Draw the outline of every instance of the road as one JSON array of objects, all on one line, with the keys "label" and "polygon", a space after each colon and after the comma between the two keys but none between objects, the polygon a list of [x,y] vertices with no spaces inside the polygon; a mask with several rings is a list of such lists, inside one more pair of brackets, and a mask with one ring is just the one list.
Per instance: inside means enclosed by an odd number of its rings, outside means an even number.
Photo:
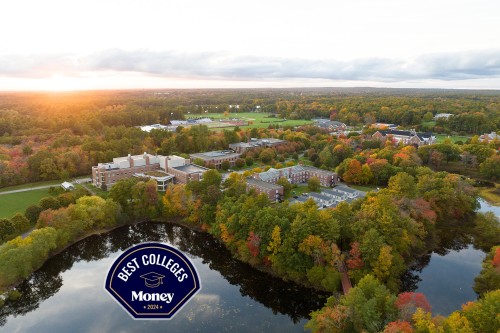
[{"label": "road", "polygon": [[[29,191],[34,190],[43,189],[53,187],[57,187],[61,184],[51,184],[53,185],[33,186],[35,187],[26,188],[1,192],[0,191],[0,195],[16,193]],[[79,184],[80,184],[86,189],[93,194],[96,194],[92,190],[85,185],[85,182],[87,182],[92,179],[88,178],[80,178],[82,179],[77,179],[73,180],[74,183]]]},{"label": "road", "polygon": [[34,190],[43,189],[53,187],[58,185],[43,185],[45,186],[40,186],[27,188],[15,190],[8,191],[2,192],[0,192],[0,195],[16,193],[29,191]]}]

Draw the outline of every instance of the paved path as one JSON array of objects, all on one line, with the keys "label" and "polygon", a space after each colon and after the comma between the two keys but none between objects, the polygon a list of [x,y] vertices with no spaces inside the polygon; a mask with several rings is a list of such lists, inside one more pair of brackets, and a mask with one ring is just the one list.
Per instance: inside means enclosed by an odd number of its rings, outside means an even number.
[{"label": "paved path", "polygon": [[0,192],[0,195],[16,193],[29,191],[33,190],[49,188],[51,187],[58,186],[57,184],[52,184],[54,185],[49,185],[39,186],[14,190],[2,192]]},{"label": "paved path", "polygon": [[341,273],[341,281],[344,294],[344,295],[347,294],[352,287],[352,285],[348,275],[348,271],[346,266],[344,262],[342,262],[339,266],[339,270]]},{"label": "paved path", "polygon": [[[26,188],[15,190],[0,192],[0,195],[7,194],[9,194],[23,192],[34,190],[43,189],[53,187],[59,187],[61,183],[56,183],[56,184],[37,186]],[[80,184],[90,192],[95,195],[94,191],[93,191],[86,186],[85,185],[86,182],[90,182],[92,178],[78,178],[80,179],[75,179],[71,182],[77,183],[75,184]]]}]

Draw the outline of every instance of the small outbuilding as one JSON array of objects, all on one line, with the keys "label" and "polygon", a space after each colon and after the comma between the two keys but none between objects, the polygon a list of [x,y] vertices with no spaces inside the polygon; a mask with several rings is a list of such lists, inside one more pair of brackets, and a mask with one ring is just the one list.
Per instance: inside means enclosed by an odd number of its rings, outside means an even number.
[{"label": "small outbuilding", "polygon": [[75,189],[75,188],[74,184],[73,184],[69,182],[63,182],[61,185],[62,188],[66,191],[70,191]]}]

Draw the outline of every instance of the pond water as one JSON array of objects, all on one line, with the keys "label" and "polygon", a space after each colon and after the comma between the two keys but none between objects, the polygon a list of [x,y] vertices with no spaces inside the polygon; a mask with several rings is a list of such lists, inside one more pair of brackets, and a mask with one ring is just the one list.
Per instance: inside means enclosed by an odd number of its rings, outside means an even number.
[{"label": "pond water", "polygon": [[494,206],[490,204],[486,201],[482,199],[479,199],[480,206],[481,207],[477,210],[481,212],[486,212],[490,211],[494,213],[496,216],[500,218],[500,206]]},{"label": "pond water", "polygon": [[[0,332],[157,332],[303,332],[310,312],[322,307],[326,300],[326,295],[274,278],[232,258],[229,252],[218,242],[208,235],[195,232],[183,227],[159,223],[144,223],[139,225],[122,227],[104,235],[89,237],[49,260],[46,264],[18,287],[23,295],[18,302],[8,304],[0,310]],[[147,241],[159,241],[173,245],[189,256],[200,275],[202,287],[201,291],[169,321],[134,321],[104,290],[104,282],[107,271],[115,258],[127,248],[135,244]]]},{"label": "pond water", "polygon": [[[302,332],[311,311],[321,308],[325,302],[327,295],[274,278],[234,259],[221,243],[206,234],[195,232],[183,227],[160,223],[145,223],[137,225],[122,227],[104,235],[92,236],[74,245],[51,259],[17,288],[24,294],[18,302],[6,304],[0,311],[0,332],[160,332],[298,332]],[[128,247],[146,241],[159,241],[173,245],[188,255],[198,270],[202,283],[202,289],[171,321],[134,321],[104,290],[104,282],[107,271],[114,259]],[[474,277],[480,273],[484,252],[473,248],[471,237],[464,228],[452,227],[437,233],[438,245],[431,255],[422,256],[413,268],[403,279],[404,290],[423,292],[431,304],[434,314],[447,315],[460,308],[462,303],[475,300],[477,296],[472,289]],[[481,201],[480,211],[492,211],[500,217],[500,208]]]},{"label": "pond water", "polygon": [[[455,228],[451,227],[438,232],[440,246],[430,255],[423,256],[415,266],[413,270],[406,275],[404,281],[406,285],[404,289],[423,293],[431,305],[434,314],[448,315],[454,311],[461,309],[461,305],[469,301],[477,300],[477,295],[472,288],[474,284],[474,279],[480,272],[482,268],[482,262],[486,255],[482,250],[476,249],[472,246],[472,237],[462,228]],[[500,207],[493,206],[480,198],[480,207],[477,211],[484,212],[491,211],[500,218]]]}]

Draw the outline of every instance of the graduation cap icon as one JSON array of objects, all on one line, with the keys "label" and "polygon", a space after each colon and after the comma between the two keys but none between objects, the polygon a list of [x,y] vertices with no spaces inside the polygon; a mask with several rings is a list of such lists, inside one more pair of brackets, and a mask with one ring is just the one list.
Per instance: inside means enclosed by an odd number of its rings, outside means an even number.
[{"label": "graduation cap icon", "polygon": [[150,272],[139,276],[145,280],[145,285],[148,287],[153,288],[157,287],[164,282],[162,280],[164,277],[165,276],[155,272]]}]

